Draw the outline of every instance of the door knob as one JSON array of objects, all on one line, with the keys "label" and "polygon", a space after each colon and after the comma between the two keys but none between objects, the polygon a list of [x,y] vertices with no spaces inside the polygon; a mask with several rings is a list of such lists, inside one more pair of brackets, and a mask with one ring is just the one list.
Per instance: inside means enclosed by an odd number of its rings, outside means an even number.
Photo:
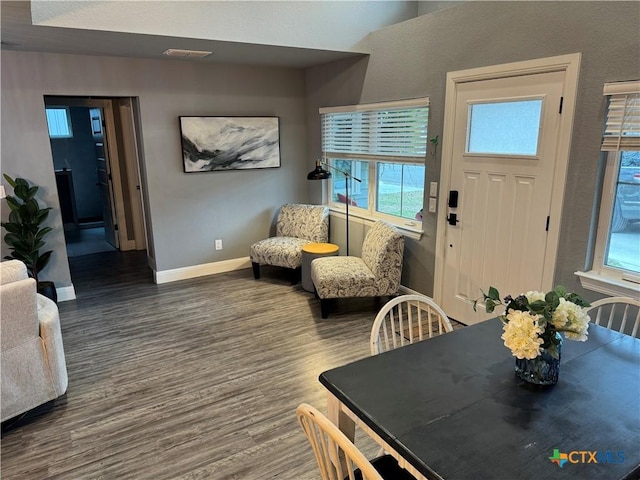
[{"label": "door knob", "polygon": [[455,226],[459,221],[457,218],[457,214],[455,213],[450,213],[447,219],[449,225]]}]

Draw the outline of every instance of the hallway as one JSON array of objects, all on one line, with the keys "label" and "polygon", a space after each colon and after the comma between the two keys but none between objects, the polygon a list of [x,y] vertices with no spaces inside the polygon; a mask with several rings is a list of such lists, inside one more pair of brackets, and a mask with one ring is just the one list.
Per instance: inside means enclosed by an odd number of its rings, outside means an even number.
[{"label": "hallway", "polygon": [[68,257],[74,257],[103,252],[116,251],[116,248],[114,247],[105,240],[105,232],[104,227],[95,227],[93,228],[81,228],[74,231],[69,231],[65,232],[67,251]]}]

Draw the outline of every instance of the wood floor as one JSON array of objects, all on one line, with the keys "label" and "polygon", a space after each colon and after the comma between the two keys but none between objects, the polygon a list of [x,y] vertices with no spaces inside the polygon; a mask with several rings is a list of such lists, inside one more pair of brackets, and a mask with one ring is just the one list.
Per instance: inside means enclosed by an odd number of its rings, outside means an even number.
[{"label": "wood floor", "polygon": [[[317,300],[299,285],[291,286],[286,271],[265,267],[260,281],[253,280],[251,269],[156,286],[142,253],[108,252],[70,259],[77,300],[59,304],[69,383],[66,395],[33,411],[12,426],[3,425],[1,444],[1,472],[3,480],[44,479],[285,479],[300,480],[320,478],[312,452],[295,419],[295,407],[305,401],[326,412],[325,393],[317,378],[322,371],[368,356],[370,326],[379,306],[371,299],[339,302],[336,313],[322,321]],[[378,450],[367,437],[358,434],[355,441],[368,456]]]}]

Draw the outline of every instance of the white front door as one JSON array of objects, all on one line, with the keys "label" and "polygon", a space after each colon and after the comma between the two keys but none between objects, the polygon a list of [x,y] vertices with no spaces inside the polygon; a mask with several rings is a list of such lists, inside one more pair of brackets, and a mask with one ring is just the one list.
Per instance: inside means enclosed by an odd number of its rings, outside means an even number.
[{"label": "white front door", "polygon": [[[447,100],[456,99],[445,107],[453,110],[447,126],[451,127],[449,148],[443,159],[443,170],[448,169],[449,182],[443,184],[439,215],[449,217],[447,221],[440,219],[439,230],[442,234],[439,244],[440,279],[436,274],[436,299],[450,317],[470,325],[495,316],[479,308],[476,314],[471,303],[492,285],[503,295],[549,289],[554,265],[548,265],[550,257],[554,263],[556,244],[549,241],[552,224],[556,241],[560,218],[553,218],[552,198],[562,192],[566,173],[566,160],[558,167],[559,145],[568,145],[567,139],[562,139],[562,98],[566,83],[566,72],[561,70],[457,83],[453,97],[447,91]],[[559,211],[556,207],[554,216],[559,217]]]}]

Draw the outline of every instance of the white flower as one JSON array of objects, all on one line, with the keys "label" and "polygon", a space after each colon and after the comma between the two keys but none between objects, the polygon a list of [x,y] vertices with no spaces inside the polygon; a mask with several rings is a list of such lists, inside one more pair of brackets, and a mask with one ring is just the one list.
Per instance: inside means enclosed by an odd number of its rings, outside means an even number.
[{"label": "white flower", "polygon": [[541,352],[541,347],[543,340],[538,336],[545,331],[538,323],[539,316],[527,312],[511,309],[507,313],[506,318],[507,322],[503,327],[503,334],[501,337],[504,341],[504,345],[512,351],[513,355],[520,359],[535,359]]},{"label": "white flower", "polygon": [[526,297],[529,303],[530,304],[536,301],[544,301],[545,299],[545,293],[537,291],[530,291],[524,294]]},{"label": "white flower", "polygon": [[563,298],[560,298],[560,303],[552,315],[552,323],[556,329],[565,332],[565,337],[572,340],[583,341],[587,341],[588,331],[588,327],[590,319],[586,313],[585,309]]}]

